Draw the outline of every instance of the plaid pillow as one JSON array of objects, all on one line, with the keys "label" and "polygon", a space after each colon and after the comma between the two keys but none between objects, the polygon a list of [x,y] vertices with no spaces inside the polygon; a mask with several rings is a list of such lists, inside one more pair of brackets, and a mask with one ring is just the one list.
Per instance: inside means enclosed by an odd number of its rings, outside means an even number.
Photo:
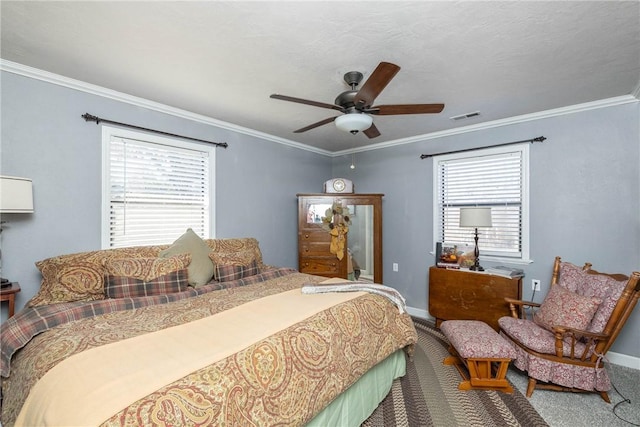
[{"label": "plaid pillow", "polygon": [[246,265],[236,264],[215,264],[215,278],[220,282],[224,282],[237,280],[258,274],[260,270],[255,259]]},{"label": "plaid pillow", "polygon": [[184,268],[153,279],[149,281],[126,276],[118,276],[108,275],[106,280],[105,293],[107,298],[127,298],[160,295],[185,291],[188,287],[188,270]]},{"label": "plaid pillow", "polygon": [[240,250],[231,252],[210,252],[209,257],[213,263],[214,267],[214,277],[217,281],[222,282],[237,280],[260,273],[260,268],[254,251],[250,250]]}]

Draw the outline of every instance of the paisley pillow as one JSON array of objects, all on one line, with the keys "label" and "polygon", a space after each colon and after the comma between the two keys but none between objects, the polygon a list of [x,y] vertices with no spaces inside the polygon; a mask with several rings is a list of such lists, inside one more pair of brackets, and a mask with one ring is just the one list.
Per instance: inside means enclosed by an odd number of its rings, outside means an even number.
[{"label": "paisley pillow", "polygon": [[550,289],[541,306],[534,316],[534,322],[544,328],[552,331],[553,326],[564,326],[583,330],[587,328],[602,301],[600,298],[583,296],[575,293],[559,285],[554,285]]},{"label": "paisley pillow", "polygon": [[184,269],[188,267],[191,261],[191,254],[180,254],[169,258],[134,258],[112,259],[105,260],[104,264],[105,270],[107,275],[129,277],[145,281],[151,281],[161,276],[164,276],[175,271]]},{"label": "paisley pillow", "polygon": [[62,255],[39,261],[35,263],[42,276],[41,286],[37,294],[27,303],[27,307],[33,307],[65,302],[101,300],[105,298],[105,279],[104,262],[109,259],[144,257],[157,257],[158,253],[163,247],[157,246],[141,246],[135,247],[101,250]]},{"label": "paisley pillow", "polygon": [[602,274],[591,274],[579,267],[567,262],[561,262],[559,282],[562,286],[583,296],[590,296],[603,299],[590,324],[586,329],[591,332],[599,333],[603,331],[626,285],[627,280],[616,280],[615,278]]}]

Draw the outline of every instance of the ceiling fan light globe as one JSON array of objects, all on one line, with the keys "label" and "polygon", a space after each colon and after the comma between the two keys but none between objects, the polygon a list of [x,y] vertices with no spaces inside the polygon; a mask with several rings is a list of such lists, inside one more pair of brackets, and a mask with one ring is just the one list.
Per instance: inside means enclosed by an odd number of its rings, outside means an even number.
[{"label": "ceiling fan light globe", "polygon": [[353,113],[349,114],[346,114],[339,116],[335,119],[335,124],[338,129],[355,134],[356,133],[367,129],[371,126],[373,122],[373,118],[367,114],[357,113]]}]

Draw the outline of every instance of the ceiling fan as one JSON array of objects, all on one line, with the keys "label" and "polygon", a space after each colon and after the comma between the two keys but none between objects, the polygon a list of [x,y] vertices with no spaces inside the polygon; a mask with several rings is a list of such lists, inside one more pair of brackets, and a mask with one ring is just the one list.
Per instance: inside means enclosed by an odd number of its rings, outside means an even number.
[{"label": "ceiling fan", "polygon": [[407,104],[385,105],[372,105],[375,99],[395,76],[400,69],[397,65],[386,62],[381,62],[360,89],[356,89],[362,80],[363,74],[356,71],[347,72],[344,76],[344,80],[352,88],[337,96],[333,104],[314,101],[278,94],[271,94],[270,98],[293,102],[340,111],[345,114],[322,120],[294,131],[294,133],[301,133],[329,123],[334,122],[339,129],[355,134],[361,131],[369,138],[375,138],[381,134],[373,122],[372,115],[428,114],[441,112],[445,104]]}]

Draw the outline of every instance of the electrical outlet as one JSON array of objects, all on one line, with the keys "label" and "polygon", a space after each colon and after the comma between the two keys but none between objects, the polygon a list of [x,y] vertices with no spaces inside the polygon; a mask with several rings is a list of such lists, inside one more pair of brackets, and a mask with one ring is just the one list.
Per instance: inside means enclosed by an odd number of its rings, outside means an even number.
[{"label": "electrical outlet", "polygon": [[532,290],[536,291],[540,291],[540,287],[541,281],[537,279],[532,279]]},{"label": "electrical outlet", "polygon": [[392,268],[394,272],[398,272],[398,263],[393,263],[392,266]]}]

